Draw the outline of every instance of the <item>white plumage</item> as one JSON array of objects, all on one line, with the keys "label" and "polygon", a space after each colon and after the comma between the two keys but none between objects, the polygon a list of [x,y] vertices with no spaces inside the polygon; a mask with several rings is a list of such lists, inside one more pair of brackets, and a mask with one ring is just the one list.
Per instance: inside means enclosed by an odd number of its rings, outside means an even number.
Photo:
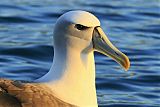
[{"label": "white plumage", "polygon": [[[61,16],[57,21],[55,25],[53,40],[54,52],[53,64],[49,72],[40,78],[34,81],[35,83],[27,83],[29,84],[22,83],[18,83],[13,81],[2,79],[0,81],[0,88],[1,86],[0,94],[0,98],[4,98],[5,100],[0,99],[0,107],[8,107],[6,103],[12,101],[16,104],[19,104],[24,107],[32,107],[30,106],[38,107],[42,106],[43,107],[64,107],[68,106],[91,107],[96,107],[98,106],[97,102],[95,82],[95,68],[94,55],[94,51],[97,51],[108,56],[112,58],[116,61],[123,67],[127,70],[130,64],[128,58],[116,48],[112,45],[103,31],[100,26],[100,22],[95,16],[88,12],[84,11],[70,11]],[[12,100],[8,100],[12,98],[13,96]]]}]

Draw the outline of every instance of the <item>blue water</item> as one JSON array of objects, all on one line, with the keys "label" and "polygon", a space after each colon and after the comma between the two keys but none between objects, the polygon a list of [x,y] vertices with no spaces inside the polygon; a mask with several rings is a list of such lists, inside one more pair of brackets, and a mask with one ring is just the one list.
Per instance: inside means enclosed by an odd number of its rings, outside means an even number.
[{"label": "blue water", "polygon": [[97,53],[95,54],[96,64],[96,81],[99,107],[160,107],[160,34],[160,0],[67,0],[69,1],[63,0],[1,0],[0,5],[0,77],[5,77],[15,79],[33,80],[45,74],[49,69],[52,63],[53,52],[52,43],[52,33],[56,19],[64,12],[75,9],[81,9],[89,11],[96,15],[100,20],[103,28],[112,42],[124,53],[129,56],[131,63],[131,67],[127,73],[115,62],[109,58]]}]

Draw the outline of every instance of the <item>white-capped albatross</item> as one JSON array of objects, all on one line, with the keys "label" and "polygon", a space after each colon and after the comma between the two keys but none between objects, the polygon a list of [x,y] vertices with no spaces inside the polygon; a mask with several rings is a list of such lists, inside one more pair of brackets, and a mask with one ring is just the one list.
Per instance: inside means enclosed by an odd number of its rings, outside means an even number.
[{"label": "white-capped albatross", "polygon": [[25,83],[4,79],[0,79],[0,107],[77,107],[75,106],[82,107],[98,107],[96,94],[95,79],[95,70],[94,51],[97,51],[101,53],[110,57],[120,64],[126,70],[128,70],[130,63],[128,57],[117,49],[117,48],[113,46],[101,28],[99,20],[92,14],[85,11],[78,10],[74,11],[70,11],[62,15],[57,21],[55,25],[54,32],[53,40],[54,52],[54,56],[53,63],[48,73],[36,80],[31,83]]}]

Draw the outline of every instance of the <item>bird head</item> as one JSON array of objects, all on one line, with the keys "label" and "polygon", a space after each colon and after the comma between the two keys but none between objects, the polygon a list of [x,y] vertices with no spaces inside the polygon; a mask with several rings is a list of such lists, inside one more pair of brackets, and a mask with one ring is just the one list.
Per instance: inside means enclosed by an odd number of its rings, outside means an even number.
[{"label": "bird head", "polygon": [[70,11],[62,15],[57,21],[55,25],[54,34],[53,41],[54,39],[54,48],[58,49],[59,48],[66,47],[66,48],[70,47],[73,49],[78,50],[76,51],[81,50],[85,53],[96,51],[110,57],[118,63],[127,71],[130,66],[129,58],[123,53],[116,48],[110,41],[103,31],[100,25],[100,22],[97,17],[90,13],[85,11],[75,10],[77,11]]}]

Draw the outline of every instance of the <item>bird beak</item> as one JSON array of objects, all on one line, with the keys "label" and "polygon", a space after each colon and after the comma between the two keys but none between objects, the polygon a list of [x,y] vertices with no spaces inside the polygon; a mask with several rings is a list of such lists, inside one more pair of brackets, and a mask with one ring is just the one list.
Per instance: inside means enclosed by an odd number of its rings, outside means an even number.
[{"label": "bird beak", "polygon": [[102,27],[96,27],[94,30],[93,36],[92,41],[93,39],[93,46],[95,50],[99,52],[112,58],[123,67],[126,71],[128,70],[130,66],[130,62],[128,57],[117,49],[109,40],[101,28]]}]

